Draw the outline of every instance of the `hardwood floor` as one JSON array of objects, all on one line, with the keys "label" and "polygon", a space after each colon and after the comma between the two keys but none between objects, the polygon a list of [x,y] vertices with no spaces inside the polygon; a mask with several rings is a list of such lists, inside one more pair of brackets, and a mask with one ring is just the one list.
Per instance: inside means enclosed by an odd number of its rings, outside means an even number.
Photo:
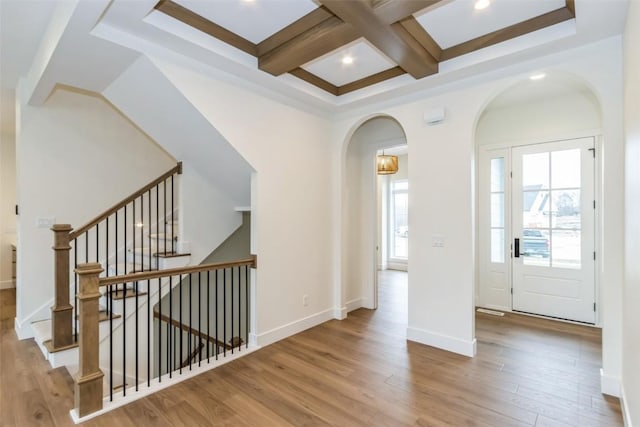
[{"label": "hardwood floor", "polygon": [[[600,330],[517,315],[501,317],[477,314],[478,356],[472,359],[406,341],[406,274],[386,271],[381,276],[379,310],[355,310],[345,321],[330,321],[209,372],[85,423],[90,426],[201,426],[216,425],[239,426],[398,426],[409,425],[432,426],[620,426],[622,421],[618,400],[599,394]],[[16,341],[12,320],[1,322],[0,424],[4,426],[72,425],[67,413],[72,405],[70,376],[63,371],[49,369],[33,341]]]}]

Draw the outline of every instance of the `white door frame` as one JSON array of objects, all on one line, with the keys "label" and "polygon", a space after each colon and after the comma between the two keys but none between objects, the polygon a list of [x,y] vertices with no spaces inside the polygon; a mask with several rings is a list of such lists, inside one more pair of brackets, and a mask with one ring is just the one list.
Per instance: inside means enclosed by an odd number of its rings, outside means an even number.
[{"label": "white door frame", "polygon": [[[603,250],[602,245],[602,226],[601,207],[603,179],[602,172],[602,136],[600,130],[590,130],[590,131],[570,133],[557,138],[535,138],[517,141],[478,145],[476,149],[476,185],[477,193],[476,207],[478,211],[476,218],[476,234],[477,238],[476,261],[476,306],[480,307],[493,308],[508,312],[512,311],[511,306],[505,307],[492,307],[483,300],[484,285],[483,280],[482,254],[484,250],[482,233],[483,215],[481,200],[487,195],[483,193],[481,177],[482,161],[487,158],[488,152],[502,149],[510,151],[514,147],[563,141],[590,137],[594,138],[595,152],[595,189],[594,194],[596,205],[594,216],[595,227],[594,232],[594,240],[596,255],[596,262],[594,267],[595,299],[596,306],[595,317],[595,327],[602,327],[601,280],[602,271],[601,267]],[[510,211],[504,219],[509,222],[510,230]],[[507,289],[510,301],[511,289]],[[512,159],[509,153],[509,164]]]}]

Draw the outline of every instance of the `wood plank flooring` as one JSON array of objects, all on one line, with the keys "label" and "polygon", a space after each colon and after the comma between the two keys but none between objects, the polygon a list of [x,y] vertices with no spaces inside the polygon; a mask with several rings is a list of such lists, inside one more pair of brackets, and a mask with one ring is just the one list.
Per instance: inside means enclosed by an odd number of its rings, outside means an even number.
[{"label": "wood plank flooring", "polygon": [[[85,423],[89,426],[385,426],[622,426],[619,401],[599,394],[600,333],[597,329],[514,315],[499,317],[477,314],[478,356],[472,359],[406,341],[406,274],[386,271],[381,277],[379,310],[355,310],[345,321],[331,321],[272,345],[243,358]],[[51,370],[31,340],[16,341],[12,320],[0,322],[0,426],[72,425],[68,413],[73,403],[71,379],[64,370]]]}]

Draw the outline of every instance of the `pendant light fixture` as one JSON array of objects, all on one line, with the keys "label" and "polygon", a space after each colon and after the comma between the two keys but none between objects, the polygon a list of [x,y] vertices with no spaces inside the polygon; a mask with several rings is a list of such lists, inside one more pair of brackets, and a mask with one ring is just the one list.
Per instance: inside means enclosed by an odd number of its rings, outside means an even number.
[{"label": "pendant light fixture", "polygon": [[393,155],[385,155],[383,150],[382,154],[377,156],[377,175],[387,175],[394,174],[398,172],[398,157]]}]

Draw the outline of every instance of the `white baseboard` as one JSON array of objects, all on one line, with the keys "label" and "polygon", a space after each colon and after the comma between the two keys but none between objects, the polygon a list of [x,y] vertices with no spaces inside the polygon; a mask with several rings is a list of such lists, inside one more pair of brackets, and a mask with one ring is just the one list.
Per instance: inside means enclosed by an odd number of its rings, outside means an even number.
[{"label": "white baseboard", "polygon": [[303,331],[310,328],[318,325],[334,318],[334,309],[332,308],[295,321],[260,334],[257,337],[258,346],[266,346],[273,343]]},{"label": "white baseboard", "polygon": [[16,287],[15,281],[11,280],[8,280],[4,281],[0,281],[0,290],[7,289],[11,289]]},{"label": "white baseboard", "polygon": [[388,262],[387,267],[390,270],[403,271],[407,272],[408,270],[408,266],[406,263]]},{"label": "white baseboard", "polygon": [[333,313],[333,318],[337,320],[343,320],[348,317],[347,316],[348,311],[346,306],[342,307],[343,308],[336,307],[333,309],[334,315]]},{"label": "white baseboard", "polygon": [[51,299],[45,303],[31,314],[20,321],[16,316],[14,327],[19,340],[34,338],[34,333],[31,327],[31,323],[39,321],[46,320],[51,318],[51,307],[54,303],[54,299]]},{"label": "white baseboard", "polygon": [[601,392],[604,394],[620,398],[621,396],[621,385],[620,378],[615,376],[607,375],[602,368],[600,369],[601,383]]},{"label": "white baseboard", "polygon": [[629,406],[628,408],[625,392],[624,385],[623,383],[620,388],[621,392],[620,400],[621,402],[621,406],[624,424],[625,427],[633,427],[629,410]]},{"label": "white baseboard", "polygon": [[470,341],[462,340],[457,338],[436,333],[421,329],[411,327],[407,327],[407,338],[408,340],[435,347],[466,356],[471,357],[475,356],[477,349],[477,343],[475,338]]},{"label": "white baseboard", "polygon": [[346,307],[347,313],[363,307],[365,306],[365,299],[363,298],[356,298],[346,303]]}]

